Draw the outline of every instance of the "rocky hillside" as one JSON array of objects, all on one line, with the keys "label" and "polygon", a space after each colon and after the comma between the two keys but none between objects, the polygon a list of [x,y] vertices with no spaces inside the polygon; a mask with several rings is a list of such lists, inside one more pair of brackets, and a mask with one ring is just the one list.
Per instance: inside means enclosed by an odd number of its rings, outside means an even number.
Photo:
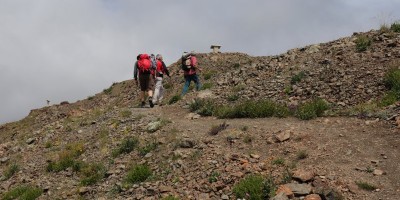
[{"label": "rocky hillside", "polygon": [[[199,63],[202,68],[203,83],[212,83],[212,91],[222,100],[226,100],[230,95],[235,94],[239,95],[241,99],[253,99],[268,98],[286,102],[309,99],[313,97],[320,97],[335,105],[342,107],[353,106],[371,100],[381,98],[385,91],[383,83],[383,76],[390,67],[398,66],[400,62],[400,41],[399,34],[383,33],[372,31],[367,33],[355,33],[351,36],[327,43],[312,45],[301,48],[289,50],[287,53],[275,56],[253,57],[240,53],[204,54],[199,55]],[[371,39],[372,43],[366,51],[358,51],[356,41],[361,35]],[[171,66],[177,73],[179,69],[179,61]],[[210,79],[204,80],[207,75]],[[174,79],[174,83],[179,81]]]},{"label": "rocky hillside", "polygon": [[[400,67],[400,33],[371,31],[366,33],[356,33],[351,36],[327,43],[293,49],[282,55],[254,57],[241,53],[198,54],[198,61],[203,70],[199,75],[206,90],[191,92],[175,104],[138,109],[138,89],[131,80],[114,84],[100,93],[74,103],[67,102],[34,110],[21,121],[0,125],[0,194],[4,200],[28,190],[31,197],[36,193],[39,199],[233,199],[243,193],[246,200],[246,184],[258,184],[257,180],[261,179],[271,198],[284,199],[397,199],[400,186],[399,167],[399,136],[397,127],[378,118],[362,119],[338,116],[339,111],[378,101],[388,92],[382,79],[390,67]],[[237,119],[223,120],[212,117],[202,117],[186,110],[187,102],[200,96],[211,97],[220,104],[233,104],[248,100],[268,99],[293,105],[318,97],[330,103],[336,117],[325,117],[307,121],[290,118]],[[172,75],[165,83],[167,90],[166,102],[181,91],[183,82],[178,61],[169,67]],[[363,49],[359,46],[360,37],[370,39],[370,45]],[[398,103],[388,107],[392,112],[385,117],[397,116]]]}]

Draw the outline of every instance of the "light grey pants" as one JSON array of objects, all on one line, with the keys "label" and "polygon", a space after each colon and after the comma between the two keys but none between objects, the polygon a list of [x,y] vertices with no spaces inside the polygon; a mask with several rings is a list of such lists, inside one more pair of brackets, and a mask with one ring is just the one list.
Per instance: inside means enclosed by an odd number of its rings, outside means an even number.
[{"label": "light grey pants", "polygon": [[153,97],[153,103],[161,102],[162,98],[163,99],[164,90],[163,83],[162,85],[163,78],[161,77],[156,77],[155,80],[155,91]]}]

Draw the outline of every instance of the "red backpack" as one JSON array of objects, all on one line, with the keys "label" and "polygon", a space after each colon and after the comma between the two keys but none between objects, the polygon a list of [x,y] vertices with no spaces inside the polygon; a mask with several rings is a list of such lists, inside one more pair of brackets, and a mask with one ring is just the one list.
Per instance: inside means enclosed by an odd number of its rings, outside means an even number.
[{"label": "red backpack", "polygon": [[141,54],[139,58],[138,65],[138,67],[141,73],[146,72],[150,73],[152,71],[150,70],[152,65],[149,55],[148,57],[148,54]]},{"label": "red backpack", "polygon": [[164,73],[164,69],[161,61],[157,60],[157,64],[156,71],[157,74],[163,74]]}]

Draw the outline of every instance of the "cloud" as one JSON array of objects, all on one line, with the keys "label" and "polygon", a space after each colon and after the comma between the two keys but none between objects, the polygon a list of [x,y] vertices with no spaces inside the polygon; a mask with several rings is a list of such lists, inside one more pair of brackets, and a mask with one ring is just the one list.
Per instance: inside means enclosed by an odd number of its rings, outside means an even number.
[{"label": "cloud", "polygon": [[190,1],[173,1],[77,0],[1,0],[0,5],[0,89],[1,93],[0,104],[0,123],[19,119],[27,115],[30,109],[45,106],[48,98],[53,104],[66,100],[72,102],[96,94],[114,83],[132,78],[132,68],[136,55],[141,52],[162,53],[168,65],[175,62],[184,51],[208,52],[211,44],[222,44],[222,51],[242,52],[257,56],[278,54],[294,48],[316,43],[325,42],[349,35],[353,32],[368,30],[400,18],[400,14],[394,10],[400,7],[400,2],[396,0],[388,0],[377,3],[375,0],[333,1],[308,0],[302,1],[276,0],[272,1],[207,0],[194,2]]}]

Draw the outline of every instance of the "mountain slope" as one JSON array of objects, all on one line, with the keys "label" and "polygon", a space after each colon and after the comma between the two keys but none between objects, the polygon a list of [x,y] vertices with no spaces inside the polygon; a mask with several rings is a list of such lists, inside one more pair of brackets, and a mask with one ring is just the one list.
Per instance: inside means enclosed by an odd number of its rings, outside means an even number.
[{"label": "mountain slope", "polygon": [[[312,186],[313,192],[324,198],[343,196],[347,199],[397,199],[399,186],[399,139],[398,129],[386,121],[373,118],[363,119],[344,117],[327,117],[304,121],[293,118],[232,119],[223,120],[212,117],[198,117],[182,107],[200,94],[211,92],[213,98],[221,105],[237,103],[248,100],[268,99],[293,105],[319,96],[331,104],[333,110],[343,110],[366,102],[380,99],[387,91],[383,83],[383,77],[390,67],[399,66],[400,52],[400,35],[396,33],[381,33],[376,30],[326,43],[290,50],[283,55],[254,57],[242,53],[198,54],[198,61],[203,70],[200,74],[203,84],[210,86],[209,91],[191,92],[175,104],[142,109],[138,107],[138,89],[132,80],[114,84],[100,93],[75,103],[50,106],[34,110],[23,120],[0,126],[0,171],[3,176],[0,186],[1,196],[20,185],[32,185],[44,190],[39,199],[158,199],[170,195],[184,199],[234,199],[233,187],[248,175],[254,173],[273,178],[277,186],[289,182]],[[172,78],[166,80],[167,90],[166,103],[174,94],[179,94],[183,86],[179,60],[170,66]],[[135,166],[149,166],[152,175],[143,183],[128,184],[129,171]],[[366,51],[358,52],[355,41],[361,34],[374,40]],[[355,183],[371,184],[379,189],[373,192],[361,190]],[[230,126],[211,135],[211,130],[225,122]],[[295,178],[300,173],[312,175],[311,179],[303,182]],[[231,95],[237,95],[237,100],[229,101]],[[398,109],[395,105],[390,107],[394,112]]]}]

